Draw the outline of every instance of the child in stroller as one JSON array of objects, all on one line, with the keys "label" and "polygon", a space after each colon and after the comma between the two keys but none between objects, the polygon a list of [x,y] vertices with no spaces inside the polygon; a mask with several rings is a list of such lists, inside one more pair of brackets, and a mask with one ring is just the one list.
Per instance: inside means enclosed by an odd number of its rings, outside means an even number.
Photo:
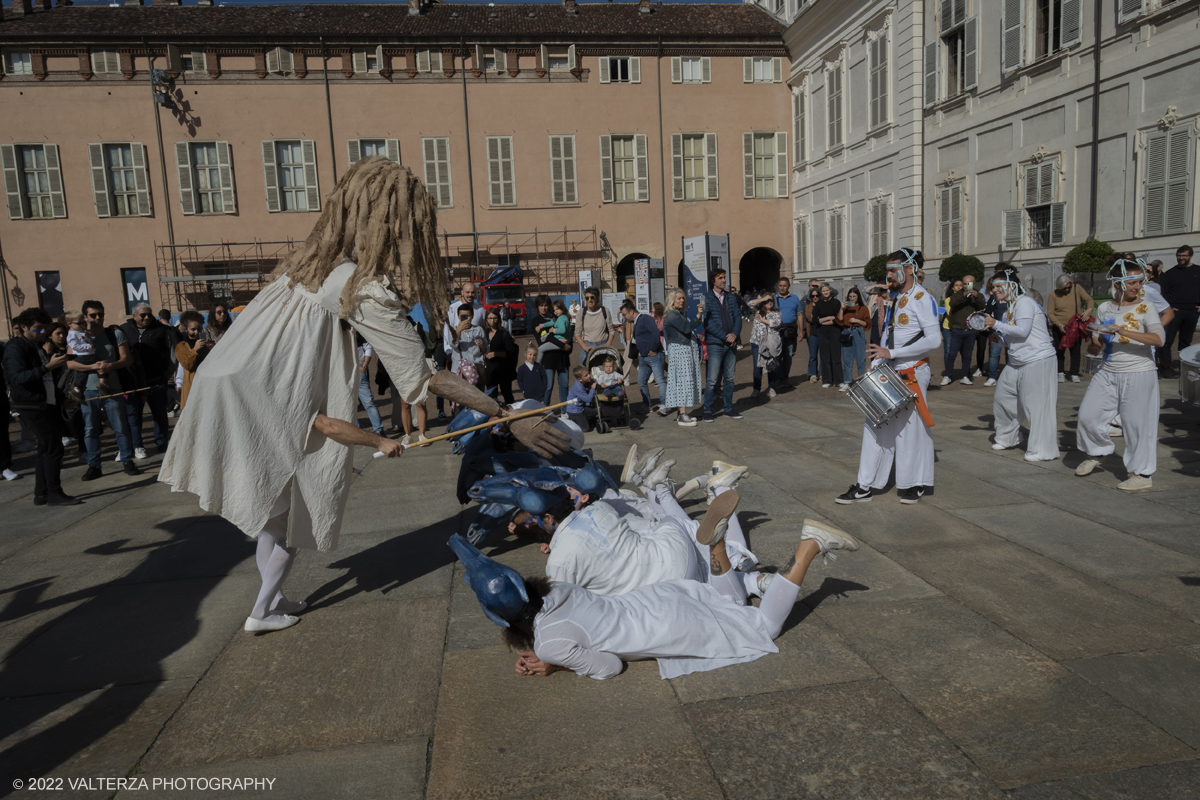
[{"label": "child in stroller", "polygon": [[612,355],[607,355],[602,362],[602,367],[592,368],[592,374],[598,388],[598,396],[604,401],[622,401],[625,397],[625,391],[623,385],[623,376],[616,368],[616,358]]}]

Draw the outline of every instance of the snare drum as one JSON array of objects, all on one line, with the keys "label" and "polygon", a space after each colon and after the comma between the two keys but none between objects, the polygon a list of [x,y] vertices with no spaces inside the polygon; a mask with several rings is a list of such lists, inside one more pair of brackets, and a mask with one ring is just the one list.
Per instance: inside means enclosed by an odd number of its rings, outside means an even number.
[{"label": "snare drum", "polygon": [[1092,355],[1084,352],[1083,364],[1081,371],[1087,374],[1095,375],[1102,367],[1104,363],[1104,359],[1103,355]]},{"label": "snare drum", "polygon": [[880,427],[915,403],[916,395],[893,368],[885,363],[875,367],[859,378],[851,383],[847,393],[850,398],[863,412],[875,427]]}]

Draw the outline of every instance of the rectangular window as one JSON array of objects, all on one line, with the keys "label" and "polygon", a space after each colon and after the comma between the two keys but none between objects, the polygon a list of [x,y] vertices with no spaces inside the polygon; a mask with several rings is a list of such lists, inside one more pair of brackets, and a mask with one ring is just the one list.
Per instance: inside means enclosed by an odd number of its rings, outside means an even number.
[{"label": "rectangular window", "polygon": [[805,87],[801,86],[793,95],[793,125],[794,159],[795,164],[802,164],[807,160],[806,145],[806,96]]},{"label": "rectangular window", "polygon": [[681,59],[682,83],[702,83],[701,60],[701,58],[697,57],[685,57]]},{"label": "rectangular window", "polygon": [[149,188],[146,169],[145,147],[139,143],[95,143],[88,146],[96,213],[99,218],[119,216],[147,216],[151,215]]},{"label": "rectangular window", "polygon": [[181,57],[181,68],[184,73],[195,73],[194,60],[191,55],[186,55]]},{"label": "rectangular window", "polygon": [[827,94],[828,131],[828,148],[835,148],[843,144],[843,98],[842,87],[843,75],[841,63],[826,72]]},{"label": "rectangular window", "polygon": [[640,57],[604,57],[601,62],[601,68],[600,83],[640,83]]},{"label": "rectangular window", "polygon": [[491,54],[486,54],[482,56],[484,72],[496,72],[496,59],[494,53]]},{"label": "rectangular window", "polygon": [[643,134],[602,135],[600,139],[602,202],[647,202],[649,198],[648,157],[647,135]]},{"label": "rectangular window", "polygon": [[949,187],[942,187],[940,193],[940,233],[941,255],[946,256],[962,252],[963,230],[962,185],[957,184]]},{"label": "rectangular window", "polygon": [[548,58],[548,68],[552,71],[565,71],[569,69],[569,62],[568,58],[565,54],[561,55],[550,54]]},{"label": "rectangular window", "polygon": [[508,206],[515,205],[514,171],[512,147],[512,136],[497,136],[495,137],[486,137],[486,146],[490,204],[494,206]]},{"label": "rectangular window", "polygon": [[869,44],[870,66],[870,125],[872,129],[885,124],[889,119],[888,44],[886,30],[880,32],[877,38]]},{"label": "rectangular window", "polygon": [[282,211],[308,211],[307,201],[305,165],[300,141],[275,141],[275,147],[279,182],[280,206]]},{"label": "rectangular window", "polygon": [[347,140],[348,161],[352,165],[362,158],[374,156],[383,156],[396,163],[401,163],[398,139],[378,138],[365,138]]},{"label": "rectangular window", "polygon": [[19,149],[22,164],[24,192],[29,208],[29,216],[33,218],[49,218],[54,217],[51,204],[49,172],[46,161],[44,145],[20,145]]},{"label": "rectangular window", "polygon": [[294,57],[291,49],[283,47],[278,47],[267,50],[266,55],[266,68],[269,73],[278,74],[291,74],[294,70]]},{"label": "rectangular window", "polygon": [[224,213],[222,187],[217,152],[217,146],[215,142],[198,143],[191,144],[191,149],[198,214]]},{"label": "rectangular window", "polygon": [[439,208],[449,208],[453,206],[449,144],[449,137],[429,137],[422,140],[425,181],[427,190],[434,198]]},{"label": "rectangular window", "polygon": [[31,54],[29,50],[11,50],[4,53],[3,66],[5,74],[14,75],[32,75]]},{"label": "rectangular window", "polygon": [[886,199],[881,199],[871,203],[871,237],[872,255],[887,254],[890,250],[889,234],[890,230],[890,202]]},{"label": "rectangular window", "polygon": [[845,221],[846,217],[844,208],[839,208],[831,211],[829,215],[829,268],[842,268],[846,266],[845,227]]},{"label": "rectangular window", "polygon": [[775,135],[771,133],[754,133],[754,176],[755,186],[754,197],[759,198],[776,197],[775,144]]},{"label": "rectangular window", "polygon": [[427,49],[416,51],[417,72],[422,73],[435,73],[443,71],[442,54],[442,50],[434,50]]},{"label": "rectangular window", "polygon": [[[236,214],[237,208],[230,148],[228,141],[192,142],[180,141],[175,143],[177,173],[182,213],[186,215],[223,213]],[[135,165],[138,156],[135,150]]]},{"label": "rectangular window", "polygon": [[705,165],[704,138],[703,134],[684,134],[682,138],[682,154],[683,200],[694,200],[705,199]]},{"label": "rectangular window", "polygon": [[576,181],[575,137],[571,135],[550,135],[550,144],[551,176],[552,182],[552,204],[574,204],[578,203]]},{"label": "rectangular window", "polygon": [[795,221],[795,256],[794,271],[798,272],[807,271],[810,267],[808,252],[809,222],[807,218],[802,218]]},{"label": "rectangular window", "polygon": [[612,136],[612,165],[614,202],[636,202],[638,198],[636,189],[637,177],[633,136]]},{"label": "rectangular window", "polygon": [[961,28],[942,38],[947,52],[946,65],[946,81],[945,85],[947,98],[955,97],[965,91],[965,81],[964,62],[965,48],[964,33]]},{"label": "rectangular window", "polygon": [[113,216],[139,216],[139,210],[133,158],[132,145],[127,143],[119,143],[106,146]]},{"label": "rectangular window", "polygon": [[96,74],[120,73],[120,63],[119,52],[115,49],[92,49],[91,54],[92,71]]},{"label": "rectangular window", "polygon": [[711,82],[711,57],[672,57],[671,62],[671,83],[685,83],[698,84]]},{"label": "rectangular window", "polygon": [[387,147],[386,140],[380,139],[360,139],[361,158],[376,156],[387,156]]},{"label": "rectangular window", "polygon": [[673,199],[679,201],[718,200],[718,183],[717,134],[712,133],[671,134],[671,156]]},{"label": "rectangular window", "polygon": [[770,58],[752,58],[752,80],[749,82],[758,83],[770,83],[775,82],[774,73],[774,62],[778,59]]},{"label": "rectangular window", "polygon": [[1192,230],[1191,188],[1194,182],[1194,141],[1191,125],[1174,127],[1171,131],[1157,131],[1147,135],[1145,148],[1144,235],[1175,234]]},{"label": "rectangular window", "polygon": [[377,53],[371,52],[367,52],[365,56],[366,60],[366,73],[378,73],[380,69],[380,59]]}]

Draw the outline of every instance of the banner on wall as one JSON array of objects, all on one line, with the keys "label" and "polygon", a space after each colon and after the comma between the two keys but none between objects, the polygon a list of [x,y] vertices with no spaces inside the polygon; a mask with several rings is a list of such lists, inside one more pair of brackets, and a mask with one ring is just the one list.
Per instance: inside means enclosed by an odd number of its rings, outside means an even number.
[{"label": "banner on wall", "polygon": [[135,305],[142,302],[149,302],[149,294],[146,268],[128,268],[121,270],[125,308],[125,312],[127,316],[132,314]]},{"label": "banner on wall", "polygon": [[639,313],[649,313],[651,309],[649,277],[650,259],[636,259],[634,263],[635,277],[635,303]]}]

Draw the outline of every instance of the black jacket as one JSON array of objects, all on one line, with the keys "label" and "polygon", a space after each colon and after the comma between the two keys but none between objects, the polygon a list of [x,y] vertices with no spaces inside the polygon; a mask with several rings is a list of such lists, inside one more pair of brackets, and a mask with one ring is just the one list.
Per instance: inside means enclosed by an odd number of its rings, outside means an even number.
[{"label": "black jacket", "polygon": [[136,385],[127,389],[140,388],[150,385],[164,385],[174,374],[175,368],[171,357],[178,339],[176,330],[156,320],[151,320],[145,329],[139,329],[131,319],[120,326],[128,342],[133,359],[133,363],[130,368]]},{"label": "black jacket", "polygon": [[[43,376],[48,372],[44,367],[43,352],[40,347],[22,336],[11,339],[4,347],[3,358],[5,380],[9,388],[12,408],[19,410],[41,409],[48,403]],[[61,402],[61,398],[56,398],[56,402]]]}]

